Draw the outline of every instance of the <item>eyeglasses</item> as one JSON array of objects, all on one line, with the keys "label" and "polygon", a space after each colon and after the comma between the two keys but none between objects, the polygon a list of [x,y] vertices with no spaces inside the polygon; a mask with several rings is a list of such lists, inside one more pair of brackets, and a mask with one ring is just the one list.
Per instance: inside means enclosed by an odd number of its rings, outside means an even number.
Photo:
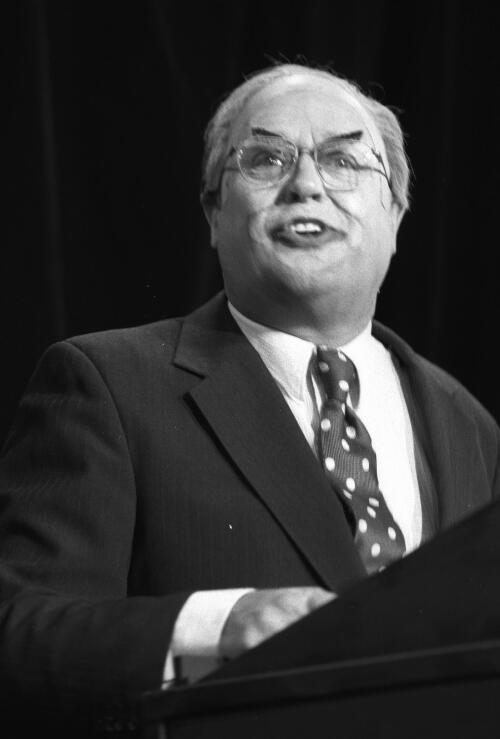
[{"label": "eyeglasses", "polygon": [[[318,172],[327,189],[337,191],[351,191],[357,189],[360,175],[364,171],[377,172],[386,178],[391,189],[391,182],[380,153],[361,141],[337,138],[329,140],[312,149],[299,148],[293,143],[278,136],[270,137],[253,137],[246,140],[240,145],[231,149],[228,158],[235,154],[238,169],[246,180],[253,183],[261,183],[263,186],[277,184],[284,180],[296,164],[302,151],[313,157]],[[225,171],[237,168],[224,167]]]}]

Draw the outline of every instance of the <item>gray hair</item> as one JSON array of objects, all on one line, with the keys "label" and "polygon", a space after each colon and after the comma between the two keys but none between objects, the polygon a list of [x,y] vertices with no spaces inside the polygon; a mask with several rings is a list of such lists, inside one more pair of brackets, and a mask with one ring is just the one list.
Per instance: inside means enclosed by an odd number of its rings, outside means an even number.
[{"label": "gray hair", "polygon": [[355,97],[372,117],[380,133],[385,146],[390,169],[390,179],[393,198],[403,212],[409,208],[410,167],[405,150],[404,135],[396,115],[391,109],[363,92],[357,84],[341,77],[329,69],[319,68],[298,64],[286,64],[277,65],[254,73],[224,99],[209,122],[204,134],[205,146],[202,168],[202,181],[201,200],[204,206],[210,206],[217,203],[223,167],[228,151],[231,128],[234,122],[252,96],[275,80],[285,77],[307,73],[330,79],[335,79],[340,86]]}]

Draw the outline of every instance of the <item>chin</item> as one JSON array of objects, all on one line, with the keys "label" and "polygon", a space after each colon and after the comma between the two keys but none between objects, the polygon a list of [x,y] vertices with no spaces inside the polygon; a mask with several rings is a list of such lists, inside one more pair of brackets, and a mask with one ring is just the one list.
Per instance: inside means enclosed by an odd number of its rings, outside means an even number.
[{"label": "chin", "polygon": [[329,295],[335,289],[331,280],[325,279],[325,275],[314,275],[307,271],[291,270],[287,270],[273,275],[272,282],[273,289],[296,300],[300,300],[304,301],[313,300]]}]

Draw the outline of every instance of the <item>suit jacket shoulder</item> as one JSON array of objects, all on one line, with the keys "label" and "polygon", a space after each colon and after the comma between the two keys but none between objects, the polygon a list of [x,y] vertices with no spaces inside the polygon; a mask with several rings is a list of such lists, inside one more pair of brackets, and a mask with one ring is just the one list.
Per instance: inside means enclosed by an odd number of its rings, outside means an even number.
[{"label": "suit jacket shoulder", "polygon": [[455,402],[472,415],[483,420],[494,434],[498,428],[498,424],[492,415],[476,397],[456,378],[448,372],[412,349],[409,344],[399,337],[395,332],[378,322],[374,322],[374,335],[381,340],[403,365],[408,371],[420,373],[428,378],[431,384],[443,393],[447,394],[451,398],[455,398]]}]

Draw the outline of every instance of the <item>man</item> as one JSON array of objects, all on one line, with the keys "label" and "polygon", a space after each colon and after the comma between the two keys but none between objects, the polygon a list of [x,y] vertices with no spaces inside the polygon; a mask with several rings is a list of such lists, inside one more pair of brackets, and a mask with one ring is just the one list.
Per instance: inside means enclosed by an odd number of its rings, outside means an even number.
[{"label": "man", "polygon": [[[377,294],[395,250],[397,229],[407,206],[408,171],[399,123],[389,110],[330,73],[296,65],[280,65],[250,78],[222,104],[208,128],[202,200],[223,271],[225,292],[188,317],[136,328],[78,337],[48,349],[29,386],[3,454],[0,507],[0,653],[1,695],[88,725],[126,727],[129,706],[139,694],[173,678],[175,657],[234,657],[327,602],[368,573],[374,573],[498,495],[498,429],[493,419],[456,381],[420,357],[388,329],[372,324]],[[331,383],[335,362],[349,369],[349,379]]]}]

